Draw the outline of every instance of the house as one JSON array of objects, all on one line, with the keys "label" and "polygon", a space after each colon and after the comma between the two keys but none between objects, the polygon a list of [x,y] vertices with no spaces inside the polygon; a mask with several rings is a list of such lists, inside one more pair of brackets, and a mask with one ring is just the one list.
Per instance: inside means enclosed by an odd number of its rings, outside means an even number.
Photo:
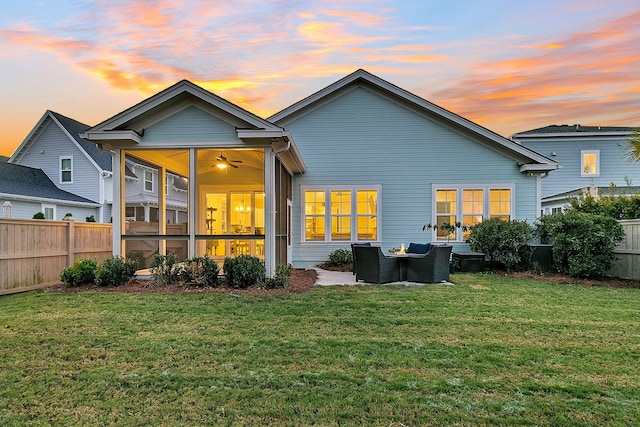
[{"label": "house", "polygon": [[[92,201],[94,208],[90,214],[99,222],[108,222],[110,215],[110,202],[108,202],[110,190],[110,171],[111,157],[109,153],[102,152],[93,144],[79,137],[80,133],[85,131],[89,126],[52,111],[46,111],[25,139],[16,149],[9,158],[8,163],[42,170],[49,178],[52,183],[62,190]],[[61,219],[65,212],[55,208],[56,214],[53,219]],[[78,215],[72,210],[75,218],[85,217]]]},{"label": "house", "polygon": [[[23,142],[19,145],[9,159],[8,163],[40,169],[48,176],[51,182],[62,190],[92,201],[94,207],[90,213],[98,223],[111,221],[112,199],[112,156],[110,152],[99,149],[97,145],[79,136],[91,127],[54,111],[46,111]],[[134,159],[126,159],[125,175],[128,188],[127,217],[133,220],[150,221],[157,217],[157,200],[149,195],[154,193],[153,186],[157,185],[158,173],[155,169]],[[176,220],[178,216],[186,214],[186,197],[185,178],[172,175],[168,175],[167,195],[169,214]],[[75,212],[73,207],[68,207],[63,211],[47,201],[48,206],[52,207],[54,214],[53,219],[61,219],[67,211],[73,213],[75,218],[84,218],[80,211]],[[34,213],[24,212],[24,218],[31,218]],[[13,216],[20,215],[22,210],[14,210]],[[86,212],[86,206],[81,210]]]},{"label": "house", "polygon": [[[264,258],[269,275],[278,264],[291,263],[297,267],[310,267],[326,260],[330,252],[354,242],[370,242],[389,248],[413,241],[450,241],[460,247],[465,247],[463,232],[421,231],[424,224],[462,223],[469,226],[489,217],[534,221],[540,209],[539,198],[542,178],[558,167],[555,161],[446,110],[361,69],[265,120],[186,80],[180,82],[85,131],[81,137],[113,152],[113,217],[114,255],[131,253],[136,245],[149,245],[146,250],[171,251],[191,256],[208,254],[219,259],[240,254],[252,254]],[[157,217],[144,230],[132,229],[127,222],[129,195],[125,184],[128,158],[159,172],[157,181],[148,188],[158,204]],[[188,200],[186,215],[170,219],[166,194],[170,176],[182,177]]]},{"label": "house", "polygon": [[551,158],[562,166],[561,168],[542,181],[541,196],[541,214],[547,214],[559,211],[568,205],[570,197],[579,197],[585,193],[607,193],[611,183],[630,194],[637,192],[636,184],[640,184],[640,165],[627,160],[625,153],[627,142],[634,132],[632,127],[593,126],[575,125],[553,125],[513,134],[511,140]]},{"label": "house", "polygon": [[3,208],[1,217],[20,218],[32,218],[36,213],[40,212],[44,214],[45,219],[62,219],[67,213],[71,213],[74,218],[83,220],[87,217],[95,213],[98,203],[88,199],[60,189],[56,186],[42,170],[14,164],[0,162],[0,204]]}]

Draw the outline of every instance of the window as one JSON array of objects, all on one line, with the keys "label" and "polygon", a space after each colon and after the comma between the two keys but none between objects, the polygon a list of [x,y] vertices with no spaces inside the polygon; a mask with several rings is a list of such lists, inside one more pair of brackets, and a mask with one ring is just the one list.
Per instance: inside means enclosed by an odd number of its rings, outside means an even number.
[{"label": "window", "polygon": [[441,229],[442,225],[459,223],[466,227],[470,227],[480,222],[485,218],[498,218],[509,221],[513,216],[514,188],[513,184],[503,185],[494,184],[469,187],[452,185],[439,184],[433,186],[434,192],[433,197],[434,202],[433,223],[437,224],[436,240],[463,240],[469,237],[469,230],[463,231],[462,236],[459,235],[460,230],[456,230],[450,233]]},{"label": "window", "polygon": [[581,176],[599,176],[599,150],[581,150]]},{"label": "window", "polygon": [[317,241],[372,241],[378,238],[377,227],[379,214],[378,207],[379,188],[364,188],[352,187],[330,188],[311,188],[307,187],[302,190],[303,206],[304,241],[310,242]]},{"label": "window", "polygon": [[149,192],[153,192],[154,191],[154,187],[153,174],[151,171],[146,171],[145,169],[144,174],[144,190]]},{"label": "window", "polygon": [[51,220],[55,219],[56,211],[56,206],[54,205],[42,205],[42,212],[44,213],[45,219]]},{"label": "window", "polygon": [[60,157],[60,183],[73,183],[72,168],[72,157]]}]

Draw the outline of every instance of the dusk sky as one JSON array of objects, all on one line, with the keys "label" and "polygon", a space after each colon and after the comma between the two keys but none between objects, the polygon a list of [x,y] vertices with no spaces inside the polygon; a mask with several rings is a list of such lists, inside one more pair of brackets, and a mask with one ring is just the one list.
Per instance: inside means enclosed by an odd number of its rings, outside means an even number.
[{"label": "dusk sky", "polygon": [[298,0],[24,0],[3,2],[0,24],[0,155],[11,155],[48,108],[92,126],[185,78],[264,118],[321,89],[360,67],[398,86],[507,137],[517,132],[553,124],[640,126],[640,4],[638,0],[441,1],[419,0],[356,0],[352,1]]}]

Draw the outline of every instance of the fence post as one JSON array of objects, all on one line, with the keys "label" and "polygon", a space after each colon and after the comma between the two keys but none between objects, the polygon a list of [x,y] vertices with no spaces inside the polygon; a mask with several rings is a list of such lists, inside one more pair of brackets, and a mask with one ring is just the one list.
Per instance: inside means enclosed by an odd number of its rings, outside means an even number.
[{"label": "fence post", "polygon": [[67,266],[69,267],[73,266],[75,259],[75,232],[74,221],[73,217],[66,217],[62,219],[67,222]]}]

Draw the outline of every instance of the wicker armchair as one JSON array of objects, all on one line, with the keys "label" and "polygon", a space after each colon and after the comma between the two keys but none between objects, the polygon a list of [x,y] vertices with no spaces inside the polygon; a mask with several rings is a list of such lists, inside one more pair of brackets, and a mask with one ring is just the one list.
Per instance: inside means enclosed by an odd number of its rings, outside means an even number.
[{"label": "wicker armchair", "polygon": [[398,258],[388,257],[383,254],[381,248],[376,246],[364,246],[354,245],[353,250],[357,263],[355,269],[356,277],[356,281],[362,280],[368,283],[387,283],[399,280]]},{"label": "wicker armchair", "polygon": [[425,283],[436,283],[444,281],[448,281],[449,277],[450,266],[449,262],[452,249],[452,246],[438,246],[432,245],[427,254],[421,257],[412,257],[407,259],[407,280],[412,282]]},{"label": "wicker armchair", "polygon": [[366,242],[364,243],[353,243],[351,244],[352,256],[352,271],[355,276],[357,269],[357,255],[354,249],[354,246],[364,246],[371,247],[371,243],[370,242]]}]

